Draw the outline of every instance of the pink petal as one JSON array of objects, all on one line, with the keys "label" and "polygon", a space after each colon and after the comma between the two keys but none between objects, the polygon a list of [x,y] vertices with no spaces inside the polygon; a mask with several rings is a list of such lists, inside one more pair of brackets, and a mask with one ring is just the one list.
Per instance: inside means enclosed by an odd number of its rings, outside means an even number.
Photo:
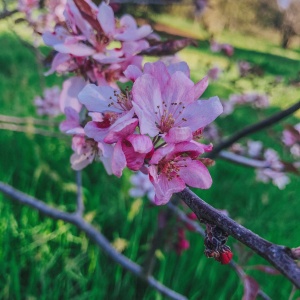
[{"label": "pink petal", "polygon": [[167,145],[156,150],[153,155],[150,161],[150,164],[158,164],[159,161],[163,158],[170,153],[172,153],[175,148],[175,145],[173,144],[167,144]]},{"label": "pink petal", "polygon": [[194,100],[198,100],[207,88],[208,86],[208,78],[207,76],[205,77],[197,83],[195,84],[194,89]]},{"label": "pink petal", "polygon": [[70,43],[66,44],[67,43],[61,44],[57,44],[52,47],[57,51],[61,53],[65,53],[80,57],[90,56],[96,52],[94,49],[82,43],[73,41],[75,42],[74,43]]},{"label": "pink petal", "polygon": [[122,149],[126,158],[126,163],[128,168],[134,171],[138,171],[142,166],[144,164],[144,160],[146,155],[145,153],[141,153],[135,152],[131,144],[125,141],[122,144]]},{"label": "pink petal", "polygon": [[223,111],[223,107],[218,97],[213,97],[207,100],[197,100],[185,108],[185,109],[181,115],[181,117],[185,119],[184,126],[190,127],[193,132],[200,128],[202,128],[209,124],[217,118]]},{"label": "pink petal", "polygon": [[159,83],[161,91],[163,91],[165,87],[171,76],[170,75],[166,66],[163,62],[159,61],[158,61],[154,63],[146,63],[144,66],[144,72],[145,74],[149,74],[156,78]]},{"label": "pink petal", "polygon": [[115,176],[120,177],[122,176],[122,172],[123,170],[126,166],[126,160],[125,155],[122,149],[122,144],[120,140],[115,146],[114,149],[112,159],[112,172]]},{"label": "pink petal", "polygon": [[137,66],[133,65],[129,65],[125,71],[124,70],[124,74],[126,77],[134,82],[137,78],[143,74],[142,72]]},{"label": "pink petal", "polygon": [[211,145],[207,145],[195,142],[196,141],[192,141],[188,142],[184,142],[176,144],[173,150],[169,155],[172,156],[177,156],[178,154],[187,153],[189,157],[194,158],[196,158],[203,153],[211,150]]},{"label": "pink petal", "polygon": [[109,86],[97,86],[93,84],[89,84],[79,93],[78,97],[80,102],[86,106],[86,107],[89,111],[102,112],[110,111],[119,113],[123,111],[113,105],[109,106],[111,102],[117,102],[117,97],[113,94],[116,90]]},{"label": "pink petal", "polygon": [[152,137],[156,135],[159,131],[156,126],[155,122],[159,122],[157,115],[161,115],[163,108],[160,86],[156,78],[150,75],[146,74],[138,78],[135,82],[132,89],[133,102],[133,106],[136,113],[139,119],[140,123],[140,130],[142,134],[148,134]]},{"label": "pink petal", "polygon": [[59,72],[59,67],[61,67],[61,65],[65,64],[70,61],[71,57],[69,54],[59,53],[57,53],[52,61],[51,67],[50,70],[45,73],[45,76],[47,76],[57,71]]},{"label": "pink petal", "polygon": [[78,95],[79,93],[86,84],[86,82],[80,77],[73,77],[64,81],[61,94],[60,97],[60,108],[62,112],[67,107],[72,107],[75,111],[79,112],[80,111],[82,106],[78,100]]},{"label": "pink petal", "polygon": [[133,148],[135,152],[142,153],[150,153],[148,152],[152,151],[153,147],[152,141],[148,136],[136,134],[133,134],[129,136],[125,139],[131,143]]},{"label": "pink petal", "polygon": [[127,29],[137,29],[137,25],[135,20],[132,16],[127,14],[127,15],[122,16],[120,20],[120,24],[122,28],[123,27]]},{"label": "pink petal", "polygon": [[91,156],[87,157],[84,155],[75,153],[71,156],[70,160],[72,169],[77,170],[81,170],[87,166],[88,165],[92,163],[94,159],[94,156]]},{"label": "pink petal", "polygon": [[134,119],[128,120],[121,123],[116,126],[112,126],[109,130],[109,132],[107,136],[105,137],[104,142],[110,144],[117,142],[117,141],[125,139],[128,135],[132,134],[136,128],[138,123],[138,121],[135,117]]},{"label": "pink petal", "polygon": [[188,127],[174,127],[169,130],[169,132],[164,136],[164,140],[168,143],[177,143],[185,141],[189,141],[193,139],[193,135],[191,129]]},{"label": "pink petal", "polygon": [[184,73],[189,79],[190,77],[190,70],[186,62],[177,62],[179,63],[174,63],[168,66],[168,70],[170,74],[171,75],[175,73],[176,71],[180,71]]},{"label": "pink petal", "polygon": [[206,189],[210,188],[212,184],[212,179],[208,170],[204,164],[199,161],[193,160],[189,160],[191,161],[184,161],[183,163],[187,165],[187,167],[181,167],[179,172],[180,176],[184,181],[189,186],[197,188]]},{"label": "pink petal", "polygon": [[[178,105],[181,101],[184,105],[186,105],[193,102],[194,100],[194,95],[193,90],[194,84],[184,73],[176,71],[173,75],[172,75],[165,88],[163,91],[162,96],[164,100],[168,106],[168,110],[171,112],[173,111],[177,111],[177,105],[172,105],[172,103],[177,103]],[[180,114],[180,121],[181,119],[182,118]]]},{"label": "pink petal", "polygon": [[97,124],[97,122],[92,122],[94,121],[90,122],[89,122],[85,125],[84,130],[86,135],[91,138],[98,142],[103,142],[103,141],[105,137],[108,133],[108,128],[103,129],[98,127]]},{"label": "pink petal", "polygon": [[155,204],[160,205],[166,204],[170,199],[173,194],[181,191],[185,188],[185,184],[183,180],[180,178],[175,176],[172,180],[170,180],[165,176],[163,174],[157,175],[157,171],[155,166],[150,166],[149,169],[149,176],[150,180],[154,186],[155,190]]},{"label": "pink petal", "polygon": [[97,17],[98,20],[105,34],[111,36],[114,34],[115,30],[115,22],[114,13],[111,7],[104,2],[102,2],[99,7],[99,11]]}]

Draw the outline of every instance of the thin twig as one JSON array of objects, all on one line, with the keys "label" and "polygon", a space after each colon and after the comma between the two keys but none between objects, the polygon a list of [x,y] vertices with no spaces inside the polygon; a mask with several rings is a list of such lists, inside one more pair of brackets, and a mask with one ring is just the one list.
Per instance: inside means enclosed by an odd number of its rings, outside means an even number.
[{"label": "thin twig", "polygon": [[222,150],[219,154],[219,158],[221,158],[238,164],[250,167],[259,168],[266,168],[270,167],[270,162],[266,161],[259,160],[245,157],[246,156],[239,155],[228,151]]},{"label": "thin twig", "polygon": [[13,15],[19,11],[16,9],[9,11],[5,10],[0,13],[0,20],[4,19]]},{"label": "thin twig", "polygon": [[287,109],[279,112],[275,114],[270,117],[263,120],[252,125],[248,126],[237,132],[230,137],[222,141],[217,145],[214,147],[213,151],[208,154],[207,157],[211,158],[215,158],[222,150],[227,148],[229,147],[240,139],[244,137],[254,133],[270,126],[276,123],[289,116],[295,112],[299,109],[300,109],[300,101],[299,101]]},{"label": "thin twig", "polygon": [[0,115],[0,121],[3,122],[13,123],[20,124],[32,124],[44,126],[57,126],[59,125],[59,121],[47,120],[38,119],[30,117],[19,117],[4,115]]},{"label": "thin twig", "polygon": [[277,245],[261,238],[261,237],[237,223],[214,208],[201,199],[187,188],[177,194],[193,211],[199,219],[203,219],[208,222],[217,226],[253,250],[268,261],[292,282],[296,287],[300,288],[300,269],[291,256],[289,248]]},{"label": "thin twig", "polygon": [[84,211],[83,195],[82,192],[82,172],[80,171],[76,171],[76,176],[77,194],[77,208],[76,213],[80,216],[82,216]]},{"label": "thin twig", "polygon": [[133,262],[126,257],[115,250],[108,241],[97,229],[87,222],[80,216],[76,213],[67,213],[54,208],[33,197],[25,194],[2,182],[0,182],[0,191],[17,202],[31,207],[37,210],[41,213],[53,219],[62,220],[68,223],[75,225],[78,229],[83,231],[92,240],[114,261],[120,265],[125,269],[144,281],[163,295],[171,299],[180,300],[187,300],[185,296],[179,294],[165,286],[151,276],[144,276],[142,267]]},{"label": "thin twig", "polygon": [[44,136],[53,137],[61,139],[62,138],[66,138],[67,136],[60,133],[52,132],[47,130],[36,128],[33,126],[28,125],[26,126],[22,126],[9,123],[0,123],[0,129],[13,131],[26,133],[31,134],[36,134]]}]

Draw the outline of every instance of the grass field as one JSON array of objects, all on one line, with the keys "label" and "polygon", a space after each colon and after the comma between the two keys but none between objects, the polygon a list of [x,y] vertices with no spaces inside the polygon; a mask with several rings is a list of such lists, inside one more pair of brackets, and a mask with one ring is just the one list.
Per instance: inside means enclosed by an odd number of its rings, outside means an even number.
[{"label": "grass field", "polygon": [[[26,207],[21,206],[0,195],[0,299],[158,299],[164,299],[160,295],[126,272],[109,259],[79,231],[69,224],[53,221]],[[211,65],[217,64],[227,70],[218,81],[210,85],[205,96],[217,95],[225,99],[231,94],[251,90],[267,91],[270,96],[272,107],[266,111],[266,116],[299,100],[299,88],[288,85],[288,80],[295,79],[300,69],[300,53],[293,49],[284,51],[267,40],[226,33],[229,41],[236,47],[234,56],[229,59],[220,54],[210,53],[207,42],[200,43],[198,48],[188,48],[179,55],[191,65],[193,80],[200,79]],[[210,190],[197,192],[199,196],[217,208],[228,210],[231,217],[270,241],[292,247],[300,246],[299,224],[300,212],[299,177],[291,176],[291,183],[282,191],[273,185],[256,182],[253,170],[218,160],[215,166],[210,168],[214,183]],[[70,139],[60,139],[11,131],[0,130],[0,180],[64,210],[72,211],[75,207],[75,175],[69,166],[70,148]],[[164,207],[151,207],[145,198],[137,214],[133,214],[134,202],[128,195],[130,173],[126,172],[123,178],[108,177],[100,164],[95,163],[84,170],[83,176],[86,219],[99,228],[113,243],[128,241],[123,253],[135,262],[142,263],[156,228],[158,214]],[[205,257],[202,238],[193,233],[187,233],[192,246],[180,258],[173,252],[162,249],[153,275],[168,286],[192,299],[242,299],[243,287],[237,276],[231,269]],[[14,35],[3,29],[0,34],[0,70],[1,114],[25,117],[35,115],[32,99],[42,91],[40,78],[36,72],[38,68],[34,55]],[[273,299],[288,299],[292,286],[284,277],[268,275],[246,268],[248,274],[252,276],[260,283],[261,287]],[[263,118],[263,113],[258,114],[249,108],[238,108],[233,117],[219,118],[217,123],[225,134],[229,135],[237,129]],[[235,62],[244,59],[258,65],[265,71],[264,76],[236,81],[238,77]],[[280,133],[280,124],[267,131],[255,134],[250,138],[263,140],[265,145],[281,150]],[[246,265],[266,264],[264,260],[253,254]],[[58,84],[63,80],[50,75],[45,80],[47,86]],[[282,76],[281,84],[272,84],[277,76]],[[235,250],[236,242],[230,237],[229,243]],[[286,159],[292,159],[285,150],[281,155]],[[285,120],[292,123],[296,122],[295,116]],[[236,261],[242,262],[234,249]]]}]

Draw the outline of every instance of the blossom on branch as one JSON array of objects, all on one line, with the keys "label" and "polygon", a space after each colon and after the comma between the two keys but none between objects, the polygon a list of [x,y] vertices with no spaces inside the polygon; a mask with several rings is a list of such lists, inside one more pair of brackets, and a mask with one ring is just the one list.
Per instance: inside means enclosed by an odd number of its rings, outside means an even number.
[{"label": "blossom on branch", "polygon": [[68,0],[64,12],[65,22],[57,24],[53,32],[49,31],[44,32],[43,36],[44,42],[58,52],[53,60],[51,69],[48,74],[56,71],[61,72],[76,72],[91,82],[97,83],[101,85],[111,85],[116,87],[116,81],[122,78],[124,81],[123,72],[129,64],[135,65],[141,69],[141,58],[135,55],[150,46],[145,39],[152,31],[151,27],[148,24],[138,28],[134,19],[128,15],[123,16],[119,21],[115,18],[112,8],[103,2],[98,7],[90,1],[80,0]]}]

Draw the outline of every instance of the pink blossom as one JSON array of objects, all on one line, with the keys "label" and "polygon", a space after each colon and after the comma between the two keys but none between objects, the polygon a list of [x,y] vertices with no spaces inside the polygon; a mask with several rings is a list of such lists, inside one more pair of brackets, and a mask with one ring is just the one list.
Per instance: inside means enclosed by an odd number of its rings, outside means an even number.
[{"label": "pink blossom", "polygon": [[56,87],[49,88],[44,90],[44,94],[43,97],[37,97],[33,100],[37,108],[37,113],[40,115],[56,116],[60,114],[60,108],[59,104],[60,94],[61,93],[59,87],[55,86]]},{"label": "pink blossom", "polygon": [[133,17],[129,15],[125,15],[120,19],[119,24],[116,24],[114,16],[114,13],[112,8],[103,2],[99,5],[99,10],[97,18],[103,30],[107,37],[117,40],[122,41],[133,41],[138,40],[144,38],[149,35],[153,31],[149,25],[144,25],[138,28],[136,22]]},{"label": "pink blossom", "polygon": [[112,174],[111,167],[111,153],[113,152],[108,150],[107,146],[104,147],[101,143],[97,143],[92,140],[88,140],[83,136],[75,135],[72,140],[72,148],[75,153],[71,156],[70,162],[71,160],[71,165],[74,170],[80,170],[84,168],[88,165],[92,163],[96,159],[101,160],[108,174]]},{"label": "pink blossom", "polygon": [[176,144],[169,144],[155,151],[149,163],[149,177],[155,189],[155,203],[158,205],[166,204],[170,199],[173,194],[182,191],[186,185],[203,189],[208,189],[212,183],[211,177],[205,165],[200,160],[198,157],[205,152],[210,151],[213,147],[193,142],[184,142]]},{"label": "pink blossom", "polygon": [[82,78],[78,77],[73,77],[68,79],[63,83],[63,87],[62,91],[60,95],[60,107],[61,111],[65,113],[67,119],[60,124],[60,130],[69,134],[84,134],[84,131],[80,123],[80,113],[82,106],[77,97],[80,90],[84,87],[86,83]]},{"label": "pink blossom", "polygon": [[135,68],[127,69],[125,76],[129,76],[135,80],[132,90],[133,104],[134,109],[139,119],[140,133],[152,136],[161,135],[167,143],[174,143],[191,140],[194,132],[212,122],[218,115],[222,113],[222,107],[217,96],[206,100],[197,100],[202,94],[207,86],[207,77],[195,84],[189,79],[189,70],[186,64],[181,63],[175,65],[171,65],[167,68],[161,61],[151,64],[145,64],[143,75],[137,76],[138,72]]},{"label": "pink blossom", "polygon": [[248,141],[247,142],[247,147],[248,147],[247,151],[249,156],[252,157],[259,157],[262,151],[263,147],[263,143],[260,141],[254,141],[250,140]]},{"label": "pink blossom", "polygon": [[256,172],[256,178],[257,180],[262,182],[267,183],[270,181],[275,185],[281,190],[285,188],[286,185],[290,183],[290,180],[288,176],[283,172],[274,171],[274,170],[266,168],[267,169],[258,169]]},{"label": "pink blossom", "polygon": [[210,69],[209,69],[207,74],[208,78],[214,81],[218,80],[220,75],[222,71],[219,67],[216,66],[214,67]]},{"label": "pink blossom", "polygon": [[228,44],[222,44],[217,42],[213,40],[210,43],[210,48],[212,52],[220,52],[222,51],[225,55],[230,56],[232,56],[234,53],[234,49],[232,45]]},{"label": "pink blossom", "polygon": [[245,61],[241,61],[238,63],[238,67],[239,71],[241,77],[244,77],[248,75],[251,69],[251,66],[249,62]]},{"label": "pink blossom", "polygon": [[155,193],[154,188],[149,179],[149,176],[141,172],[137,172],[130,177],[130,181],[133,186],[129,191],[129,195],[132,197],[142,197],[146,195],[148,199],[152,202],[154,201]]},{"label": "pink blossom", "polygon": [[267,162],[269,162],[269,168],[259,169],[256,172],[256,179],[265,183],[269,182],[270,181],[280,189],[284,189],[286,185],[291,181],[284,171],[284,166],[280,160],[278,154],[275,150],[271,149],[267,149],[264,153],[264,157]]},{"label": "pink blossom", "polygon": [[[115,18],[111,7],[102,2],[98,9],[90,0],[86,2],[92,13],[91,19],[84,18],[78,8],[72,0],[68,0],[64,14],[67,26],[63,26],[59,23],[53,32],[48,31],[44,32],[43,37],[45,43],[59,52],[54,59],[49,74],[55,71],[62,72],[78,70],[82,75],[99,84],[111,85],[115,86],[115,80],[126,80],[122,72],[131,64],[141,67],[141,58],[136,58],[136,54],[145,49],[149,46],[148,42],[142,39],[151,32],[150,26],[146,25],[138,28],[134,20],[131,16],[127,15],[121,18],[119,23]],[[110,43],[114,40],[121,41],[121,45],[116,48],[111,48]]]}]

